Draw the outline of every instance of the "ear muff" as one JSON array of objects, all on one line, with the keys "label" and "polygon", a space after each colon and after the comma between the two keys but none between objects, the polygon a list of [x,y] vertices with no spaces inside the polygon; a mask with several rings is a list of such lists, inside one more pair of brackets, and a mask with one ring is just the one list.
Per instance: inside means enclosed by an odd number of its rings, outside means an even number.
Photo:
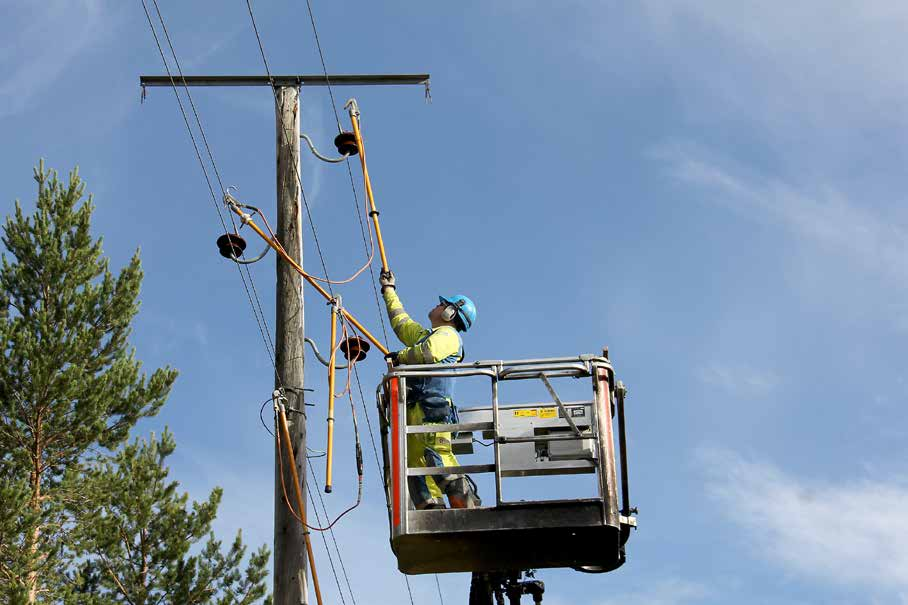
[{"label": "ear muff", "polygon": [[445,321],[452,321],[457,315],[459,308],[465,304],[464,301],[458,301],[455,303],[448,303],[442,313],[442,319]]}]

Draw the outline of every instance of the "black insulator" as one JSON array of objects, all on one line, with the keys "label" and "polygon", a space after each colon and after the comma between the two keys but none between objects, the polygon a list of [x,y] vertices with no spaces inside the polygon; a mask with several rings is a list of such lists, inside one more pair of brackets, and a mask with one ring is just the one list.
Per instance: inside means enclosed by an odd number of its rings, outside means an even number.
[{"label": "black insulator", "polygon": [[351,132],[342,132],[333,140],[338,151],[342,155],[346,155],[353,156],[359,154],[359,149],[355,133]]},{"label": "black insulator", "polygon": [[240,258],[247,245],[244,239],[240,236],[236,234],[224,234],[217,239],[217,245],[222,256],[229,259]]},{"label": "black insulator", "polygon": [[346,359],[350,361],[357,362],[366,358],[367,353],[371,347],[367,341],[357,336],[353,336],[346,339],[340,343],[340,348]]}]

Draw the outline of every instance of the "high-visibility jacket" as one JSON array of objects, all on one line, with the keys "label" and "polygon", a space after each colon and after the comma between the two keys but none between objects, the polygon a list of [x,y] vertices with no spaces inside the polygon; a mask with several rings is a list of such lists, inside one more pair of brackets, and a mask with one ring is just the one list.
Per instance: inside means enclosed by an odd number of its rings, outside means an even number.
[{"label": "high-visibility jacket", "polygon": [[[405,364],[455,363],[463,360],[463,350],[460,335],[453,326],[442,326],[430,329],[425,328],[408,315],[393,288],[386,288],[383,294],[392,328],[398,337],[406,347],[398,353],[398,363]],[[456,411],[452,404],[454,386],[452,378],[431,377],[407,378],[407,395],[409,401],[420,403],[423,409],[425,422],[456,422]]]}]

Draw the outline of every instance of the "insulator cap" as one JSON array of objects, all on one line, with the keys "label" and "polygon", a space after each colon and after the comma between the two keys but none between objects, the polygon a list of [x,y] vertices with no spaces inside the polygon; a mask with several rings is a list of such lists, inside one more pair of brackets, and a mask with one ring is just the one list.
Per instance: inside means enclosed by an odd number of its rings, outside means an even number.
[{"label": "insulator cap", "polygon": [[370,350],[371,346],[368,341],[357,336],[352,336],[342,341],[339,346],[346,359],[350,361],[357,362],[366,358],[366,354]]},{"label": "insulator cap", "polygon": [[339,154],[353,156],[358,154],[359,150],[355,134],[352,132],[342,132],[335,138],[334,142]]},{"label": "insulator cap", "polygon": [[247,246],[245,240],[240,236],[236,234],[231,234],[227,233],[219,237],[216,242],[220,253],[223,257],[230,259],[239,258]]}]

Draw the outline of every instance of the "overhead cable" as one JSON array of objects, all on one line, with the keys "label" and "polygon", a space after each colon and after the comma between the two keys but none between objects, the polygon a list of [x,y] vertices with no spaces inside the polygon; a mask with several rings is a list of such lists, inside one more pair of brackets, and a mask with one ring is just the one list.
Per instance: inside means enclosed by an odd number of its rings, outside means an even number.
[{"label": "overhead cable", "polygon": [[[363,218],[359,211],[359,203],[351,166],[348,158],[346,165],[354,200],[354,210],[359,222],[365,251],[368,258],[371,282],[386,347],[388,343],[388,338],[381,306],[379,299],[375,276],[371,263],[374,253],[374,249],[370,252],[367,246],[365,228]],[[310,0],[305,0],[316,44],[327,86],[332,108],[339,132],[343,132],[337,109],[337,103],[334,96],[323,51],[321,46],[314,14]],[[371,228],[369,234],[371,239],[372,235]]]},{"label": "overhead cable", "polygon": [[[225,233],[229,232],[204,161],[177,88],[175,79],[169,65],[145,0],[141,0],[146,17],[169,78],[185,124],[190,137],[222,227]],[[241,267],[237,265],[241,279],[259,329],[279,382],[281,378],[277,372],[274,353],[274,346],[252,277],[247,268],[249,280],[248,284]],[[216,177],[220,186],[223,187],[219,172],[197,110],[191,96],[162,14],[156,0],[153,0],[156,12],[182,82],[186,94],[189,101]],[[236,226],[231,215],[231,222],[236,233]]]}]

